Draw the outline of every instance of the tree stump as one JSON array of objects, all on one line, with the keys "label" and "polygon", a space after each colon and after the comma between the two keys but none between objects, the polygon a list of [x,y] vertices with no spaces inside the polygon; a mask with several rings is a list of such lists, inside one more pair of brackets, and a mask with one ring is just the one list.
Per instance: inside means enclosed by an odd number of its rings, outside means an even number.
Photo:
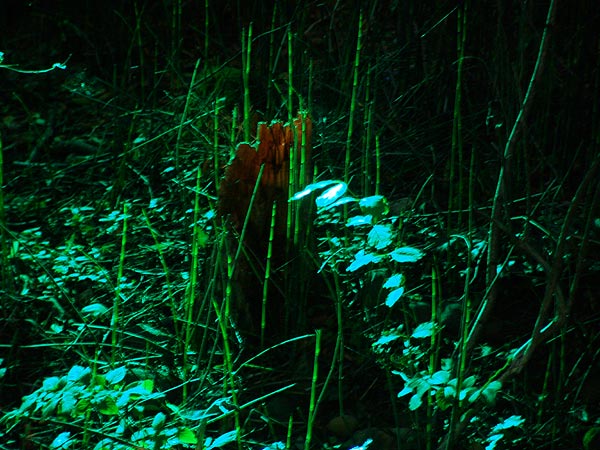
[{"label": "tree stump", "polygon": [[[271,341],[289,336],[291,331],[287,319],[286,304],[294,299],[285,298],[287,280],[284,267],[299,251],[290,244],[288,227],[293,226],[295,221],[308,221],[310,217],[298,214],[288,222],[288,200],[291,194],[290,189],[301,189],[312,178],[310,138],[312,127],[310,117],[299,115],[292,125],[279,122],[258,124],[258,142],[255,146],[245,143],[239,144],[235,156],[226,169],[218,191],[218,213],[229,229],[229,255],[233,255],[238,245],[245,219],[249,214],[243,242],[244,255],[237,261],[235,271],[232,278],[233,318],[239,331],[248,339],[255,339],[260,336],[264,280],[270,234],[273,233],[267,301],[265,334]],[[272,215],[274,202],[276,206],[273,230],[271,230]],[[252,201],[252,195],[258,182],[256,193]],[[260,180],[261,166],[264,166]]]}]

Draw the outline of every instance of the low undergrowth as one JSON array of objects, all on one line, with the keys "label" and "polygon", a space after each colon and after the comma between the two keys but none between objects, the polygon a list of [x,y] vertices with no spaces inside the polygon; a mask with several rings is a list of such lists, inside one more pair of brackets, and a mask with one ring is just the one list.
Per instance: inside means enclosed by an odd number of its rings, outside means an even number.
[{"label": "low undergrowth", "polygon": [[[501,102],[479,85],[465,36],[468,1],[421,30],[395,4],[381,13],[378,1],[355,10],[339,1],[331,12],[326,1],[293,11],[278,1],[273,9],[255,5],[256,23],[239,18],[239,37],[216,36],[209,21],[228,14],[205,1],[202,59],[180,52],[182,3],[177,1],[159,28],[145,25],[147,1],[119,16],[131,34],[127,53],[107,77],[104,64],[97,78],[78,66],[24,71],[0,60],[0,69],[14,91],[5,105],[0,140],[0,233],[1,266],[0,449],[214,449],[218,448],[423,450],[597,447],[600,426],[596,278],[599,235],[598,156],[586,151],[542,157],[529,148],[547,147],[548,125],[540,133],[528,114],[547,53],[547,32],[538,44],[537,63],[526,95],[508,86]],[[228,169],[262,150],[258,130],[285,129],[289,124],[285,158],[232,176]],[[435,46],[415,46],[449,19],[453,17],[452,55],[428,55]],[[399,49],[395,17],[416,34]],[[502,60],[493,76],[515,83],[511,65]],[[500,47],[508,39],[500,25],[493,41]],[[285,183],[263,195],[272,180]],[[529,49],[534,38],[513,48]],[[554,21],[552,1],[546,21]]]}]

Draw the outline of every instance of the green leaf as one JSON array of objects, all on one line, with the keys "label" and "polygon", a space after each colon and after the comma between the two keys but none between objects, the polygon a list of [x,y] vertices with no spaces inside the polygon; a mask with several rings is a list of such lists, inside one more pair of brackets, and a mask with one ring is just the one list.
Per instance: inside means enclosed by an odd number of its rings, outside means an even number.
[{"label": "green leaf", "polygon": [[492,381],[482,390],[482,394],[485,398],[488,403],[493,404],[495,401],[498,392],[502,386],[502,383],[499,381]]},{"label": "green leaf", "polygon": [[515,427],[520,427],[526,420],[520,416],[516,415],[512,415],[506,419],[502,422],[494,426],[493,429],[494,432],[498,432],[504,430]]},{"label": "green leaf", "polygon": [[412,396],[409,402],[409,409],[412,411],[414,411],[420,407],[422,403],[421,396],[416,394]]},{"label": "green leaf", "polygon": [[470,387],[474,386],[477,379],[478,378],[474,375],[468,377],[463,381],[462,386],[463,387]]},{"label": "green leaf", "polygon": [[369,215],[358,215],[348,219],[346,226],[350,227],[359,226],[372,225],[373,220],[373,216]]},{"label": "green leaf", "polygon": [[398,339],[402,337],[401,333],[402,332],[398,329],[394,330],[391,330],[387,332],[384,333],[377,341],[372,344],[373,347],[378,346],[385,345]]},{"label": "green leaf", "polygon": [[316,198],[315,202],[318,208],[322,208],[333,203],[341,197],[342,197],[347,190],[347,184],[340,181],[335,184],[331,187],[327,189],[320,195]]},{"label": "green leaf", "polygon": [[225,446],[227,444],[236,441],[237,433],[236,429],[231,431],[223,434],[212,441],[206,448],[206,450],[212,450],[212,449]]},{"label": "green leaf", "polygon": [[432,375],[431,376],[429,381],[431,385],[441,385],[445,384],[449,381],[450,377],[450,376],[449,372],[442,370],[436,372]]},{"label": "green leaf", "polygon": [[59,377],[54,376],[52,377],[46,378],[43,382],[41,390],[48,391],[50,391],[48,392],[60,390],[59,389],[65,385]]},{"label": "green leaf", "polygon": [[100,317],[108,311],[108,308],[103,305],[104,304],[99,303],[96,303],[85,306],[81,311],[82,315],[86,316],[90,316],[94,318]]},{"label": "green leaf", "polygon": [[357,270],[362,267],[371,263],[378,263],[381,259],[380,255],[376,255],[369,253],[367,253],[363,250],[359,250],[354,257],[354,261],[345,269],[349,272],[353,272]]},{"label": "green leaf", "polygon": [[97,443],[93,450],[115,450],[123,448],[121,447],[110,439],[109,438],[105,438],[103,439]]},{"label": "green leaf", "polygon": [[405,279],[405,278],[403,274],[393,274],[386,280],[383,286],[383,288],[390,289],[392,289],[400,287],[404,285]]},{"label": "green leaf", "polygon": [[91,368],[74,365],[69,371],[67,375],[67,380],[74,382],[85,382],[91,378]]},{"label": "green leaf", "polygon": [[349,203],[356,202],[356,199],[352,197],[342,197],[340,198],[334,202],[327,205],[320,209],[322,211],[327,211],[335,208]]},{"label": "green leaf", "polygon": [[68,415],[66,416],[74,415],[77,402],[76,396],[71,392],[68,391],[63,393],[62,397],[58,411],[58,414],[63,415]]},{"label": "green leaf", "polygon": [[399,288],[392,290],[387,296],[385,301],[385,305],[391,308],[402,296],[405,290],[404,287],[399,287]]},{"label": "green leaf", "polygon": [[188,428],[184,428],[180,430],[179,431],[177,437],[182,444],[186,444],[195,445],[198,443],[196,436],[192,430]]},{"label": "green leaf", "polygon": [[290,199],[290,201],[293,201],[301,199],[305,197],[318,190],[325,188],[334,184],[342,183],[341,181],[333,180],[325,180],[319,182],[310,184],[301,191],[294,194]]},{"label": "green leaf", "polygon": [[374,225],[368,235],[368,244],[378,250],[382,249],[389,246],[392,242],[392,233],[391,226],[387,225]]},{"label": "green leaf", "polygon": [[431,337],[435,331],[435,324],[432,322],[426,322],[418,325],[412,333],[412,337],[416,339],[421,339]]},{"label": "green leaf", "polygon": [[109,416],[115,415],[119,415],[119,409],[116,404],[115,399],[111,396],[105,396],[98,404],[98,410],[101,414]]},{"label": "green leaf", "polygon": [[89,410],[91,403],[91,402],[89,398],[81,398],[77,403],[74,412],[74,416],[80,416],[85,414]]},{"label": "green leaf", "polygon": [[49,447],[50,449],[55,450],[66,450],[70,446],[76,442],[76,440],[70,437],[70,432],[62,432],[53,440]]},{"label": "green leaf", "polygon": [[125,378],[126,374],[126,369],[123,365],[106,373],[105,375],[106,381],[110,384],[117,384],[121,382]]},{"label": "green leaf", "polygon": [[155,416],[152,422],[152,428],[157,431],[161,430],[164,426],[166,421],[166,415],[162,412],[158,412]]},{"label": "green leaf", "polygon": [[360,199],[359,206],[364,215],[371,215],[377,220],[384,216],[388,214],[389,208],[386,198],[380,195],[375,195]]},{"label": "green leaf", "polygon": [[421,251],[415,248],[409,247],[401,247],[395,249],[390,253],[390,257],[395,261],[401,263],[413,263],[421,259],[424,255]]}]

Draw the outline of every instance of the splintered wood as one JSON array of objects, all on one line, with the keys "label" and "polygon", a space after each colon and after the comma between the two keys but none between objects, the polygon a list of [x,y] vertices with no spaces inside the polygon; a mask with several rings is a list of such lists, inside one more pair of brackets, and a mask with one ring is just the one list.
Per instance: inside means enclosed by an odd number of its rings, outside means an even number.
[{"label": "splintered wood", "polygon": [[[229,229],[230,250],[237,248],[246,216],[250,214],[244,237],[244,256],[237,261],[231,284],[232,305],[231,316],[239,334],[248,343],[255,342],[259,334],[262,348],[263,338],[269,341],[286,336],[290,331],[290,317],[294,314],[294,328],[303,323],[294,311],[290,311],[285,291],[292,270],[288,265],[297,251],[286,238],[287,230],[288,199],[290,195],[290,188],[299,190],[309,182],[312,172],[310,161],[310,137],[312,129],[310,118],[300,115],[291,127],[275,121],[269,125],[262,123],[258,126],[258,145],[240,144],[233,159],[227,168],[218,193],[218,213]],[[265,291],[266,265],[270,237],[272,214],[274,203],[276,208],[267,290],[266,327],[261,329],[262,316],[261,307]],[[308,214],[294,219],[292,221],[309,221]],[[256,191],[250,213],[249,206],[256,185]],[[261,178],[257,180],[263,166]]]},{"label": "splintered wood", "polygon": [[258,147],[243,143],[238,146],[235,157],[227,168],[219,189],[219,204],[218,209],[221,217],[228,221],[237,231],[241,231],[261,167],[265,165],[263,171],[250,215],[246,238],[253,241],[264,239],[268,240],[273,202],[277,202],[277,211],[275,227],[275,235],[285,234],[287,215],[287,202],[290,195],[290,154],[294,154],[293,175],[293,185],[303,187],[312,175],[310,161],[311,150],[310,141],[312,126],[310,118],[306,116],[300,116],[293,122],[296,133],[296,146],[292,127],[276,121],[270,124],[260,123],[258,129]]}]

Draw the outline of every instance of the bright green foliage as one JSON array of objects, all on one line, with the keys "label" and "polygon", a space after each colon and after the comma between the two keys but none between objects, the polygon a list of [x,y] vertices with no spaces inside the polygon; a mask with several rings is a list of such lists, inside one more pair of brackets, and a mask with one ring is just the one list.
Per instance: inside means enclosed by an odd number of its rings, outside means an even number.
[{"label": "bright green foliage", "polygon": [[79,434],[68,431],[60,432],[50,444],[50,448],[63,450],[83,443],[84,435],[92,430],[93,437],[89,439],[88,445],[95,442],[93,450],[105,450],[130,449],[132,444],[139,448],[170,449],[180,445],[195,445],[197,441],[195,434],[181,423],[176,424],[163,412],[154,412],[164,407],[164,394],[154,391],[153,379],[129,380],[130,372],[122,365],[103,374],[94,374],[91,368],[74,365],[66,375],[46,378],[40,388],[25,397],[20,407],[6,415],[2,421],[12,428],[27,421],[51,420],[55,423],[69,425],[78,425],[84,432]]}]

